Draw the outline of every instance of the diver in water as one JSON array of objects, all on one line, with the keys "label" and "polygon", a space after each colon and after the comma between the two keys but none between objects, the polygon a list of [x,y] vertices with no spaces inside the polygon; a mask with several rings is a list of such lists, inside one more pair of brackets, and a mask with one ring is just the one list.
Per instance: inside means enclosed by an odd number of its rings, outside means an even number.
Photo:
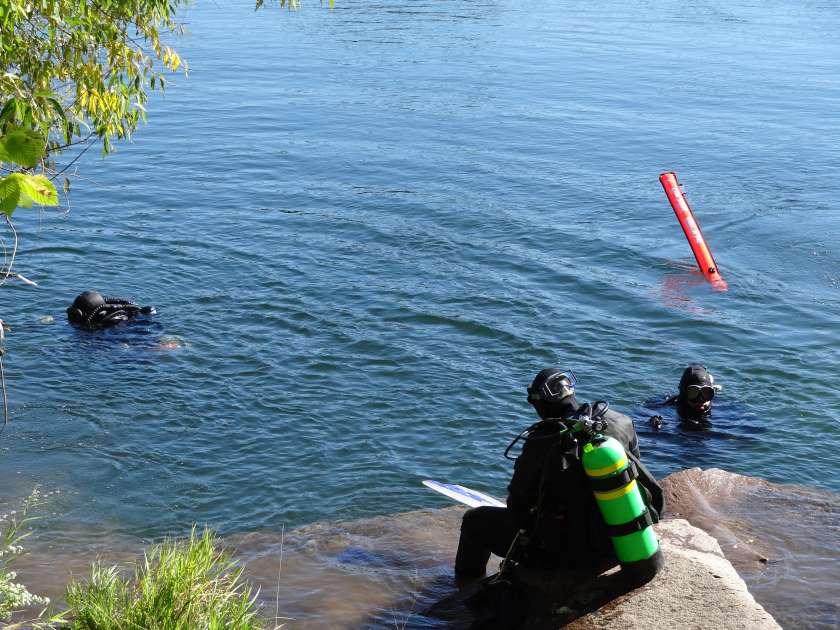
[{"label": "diver in water", "polygon": [[141,306],[121,298],[104,297],[96,291],[90,290],[78,295],[72,305],[66,309],[69,323],[75,327],[90,331],[106,329],[141,316],[150,316],[156,314],[154,306]]},{"label": "diver in water", "polygon": [[491,553],[529,567],[592,571],[595,575],[609,566],[617,564],[612,545],[579,458],[582,445],[566,427],[565,420],[586,417],[602,421],[599,432],[619,441],[636,467],[643,500],[649,509],[653,522],[657,521],[663,507],[662,491],[655,479],[639,461],[638,439],[632,421],[628,416],[608,409],[608,404],[602,401],[590,405],[580,403],[575,396],[576,377],[572,371],[548,368],[539,372],[528,389],[528,399],[542,420],[523,431],[510,445],[504,455],[521,439],[523,444],[508,488],[507,507],[482,506],[468,510],[463,517],[455,565],[455,583],[460,589],[484,577]]},{"label": "diver in water", "polygon": [[[712,402],[716,393],[720,388],[715,382],[714,378],[707,368],[701,364],[693,363],[686,367],[680,380],[677,394],[667,397],[662,402],[647,403],[651,406],[658,406],[675,405],[680,423],[687,428],[703,428],[711,426],[711,420]],[[647,421],[656,430],[661,429],[664,423],[661,415],[654,415]]]},{"label": "diver in water", "polygon": [[728,468],[735,454],[752,443],[759,444],[762,434],[768,431],[766,419],[757,416],[751,406],[730,396],[720,396],[721,387],[706,367],[698,363],[692,363],[683,369],[677,394],[662,395],[642,402],[632,413],[640,439],[647,441],[655,460],[654,472],[664,475],[686,467],[717,468]]}]

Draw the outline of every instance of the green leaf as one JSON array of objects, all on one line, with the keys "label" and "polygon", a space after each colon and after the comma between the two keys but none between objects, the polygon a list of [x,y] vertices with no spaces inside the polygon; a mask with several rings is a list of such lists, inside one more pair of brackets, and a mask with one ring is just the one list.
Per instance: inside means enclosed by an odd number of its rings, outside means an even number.
[{"label": "green leaf", "polygon": [[13,98],[6,102],[6,103],[0,112],[0,122],[5,122],[11,119],[16,109],[16,99]]},{"label": "green leaf", "polygon": [[20,194],[20,189],[17,178],[11,175],[0,180],[0,211],[10,217],[18,205]]},{"label": "green leaf", "polygon": [[57,191],[53,183],[45,175],[38,175],[20,174],[21,178],[19,185],[21,193],[21,199],[26,198],[38,204],[46,206],[53,206],[58,205],[58,198]]},{"label": "green leaf", "polygon": [[38,132],[28,129],[17,129],[0,138],[0,153],[5,155],[5,161],[10,161],[25,167],[34,167],[45,154],[46,146],[46,139]]},{"label": "green leaf", "polygon": [[17,208],[31,208],[34,203],[33,199],[27,195],[21,189],[17,204]]},{"label": "green leaf", "polygon": [[27,195],[25,188],[26,183],[25,176],[23,173],[16,172],[9,175],[6,179],[10,180],[10,185],[15,186],[18,192],[17,207],[31,208],[33,204],[33,199]]},{"label": "green leaf", "polygon": [[66,119],[67,116],[59,101],[55,98],[46,98],[51,105],[54,110],[58,115],[62,119]]}]

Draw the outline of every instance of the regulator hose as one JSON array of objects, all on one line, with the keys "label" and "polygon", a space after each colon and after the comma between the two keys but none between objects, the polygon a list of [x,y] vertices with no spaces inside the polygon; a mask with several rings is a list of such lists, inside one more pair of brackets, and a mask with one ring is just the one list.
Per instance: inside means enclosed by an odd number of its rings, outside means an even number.
[{"label": "regulator hose", "polygon": [[133,319],[140,315],[154,315],[156,312],[153,306],[141,306],[129,300],[118,297],[104,297],[96,291],[91,290],[80,294],[67,310],[68,321],[73,325],[84,330],[102,330]]}]

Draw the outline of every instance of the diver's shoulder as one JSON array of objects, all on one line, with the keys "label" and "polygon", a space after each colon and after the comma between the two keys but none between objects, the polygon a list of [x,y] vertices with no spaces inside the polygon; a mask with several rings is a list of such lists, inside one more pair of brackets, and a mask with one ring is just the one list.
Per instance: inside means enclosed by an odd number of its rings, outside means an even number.
[{"label": "diver's shoulder", "polygon": [[625,414],[614,410],[608,410],[604,416],[606,423],[606,427],[604,433],[609,436],[617,439],[627,448],[634,448],[637,443],[637,439],[634,424],[631,418]]},{"label": "diver's shoulder", "polygon": [[605,420],[607,420],[608,424],[625,425],[633,426],[633,421],[628,415],[613,409],[608,409],[604,415]]}]

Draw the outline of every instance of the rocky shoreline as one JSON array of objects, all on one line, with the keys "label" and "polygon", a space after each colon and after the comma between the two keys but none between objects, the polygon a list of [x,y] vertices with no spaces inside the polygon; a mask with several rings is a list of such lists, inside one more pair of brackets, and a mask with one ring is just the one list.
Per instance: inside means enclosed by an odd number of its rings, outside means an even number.
[{"label": "rocky shoreline", "polygon": [[[838,619],[836,571],[838,496],[812,489],[772,483],[719,470],[688,469],[663,479],[668,504],[665,520],[656,526],[666,558],[666,567],[651,583],[627,593],[607,573],[598,591],[583,583],[562,603],[551,602],[564,586],[561,579],[544,575],[523,575],[536,599],[532,627],[598,628],[619,623],[621,628],[764,628],[791,627],[834,628]],[[317,522],[284,532],[265,530],[226,536],[223,542],[245,566],[246,578],[260,590],[259,601],[268,619],[280,612],[289,630],[316,628],[468,628],[472,618],[452,585],[452,566],[463,507],[451,506],[341,522]],[[38,534],[27,540],[32,551],[18,563],[20,580],[59,603],[69,575],[84,576],[92,559],[123,564],[143,552],[139,544],[97,533],[84,540],[96,540],[95,546],[40,541]],[[489,567],[498,567],[498,558]]]}]

